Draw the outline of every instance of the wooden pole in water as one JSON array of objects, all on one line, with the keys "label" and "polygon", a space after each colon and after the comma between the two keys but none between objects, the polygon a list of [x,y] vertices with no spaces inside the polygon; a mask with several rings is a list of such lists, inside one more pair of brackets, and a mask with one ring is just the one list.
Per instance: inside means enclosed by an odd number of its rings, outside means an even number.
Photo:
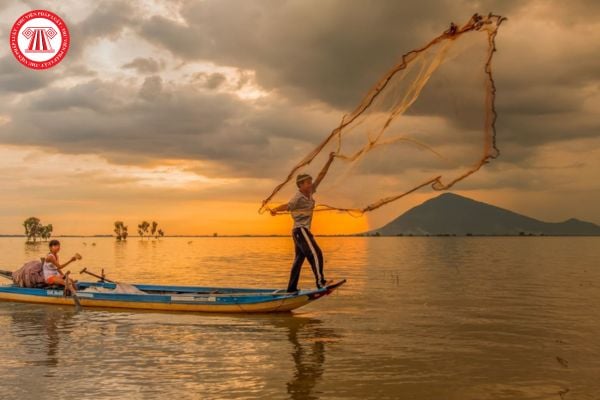
[{"label": "wooden pole in water", "polygon": [[67,295],[67,290],[68,290],[73,298],[75,306],[78,312],[79,311],[83,308],[82,307],[80,301],[76,293],[76,289],[70,277],[69,278],[70,272],[71,271],[67,271],[64,276],[65,284],[64,294]]}]

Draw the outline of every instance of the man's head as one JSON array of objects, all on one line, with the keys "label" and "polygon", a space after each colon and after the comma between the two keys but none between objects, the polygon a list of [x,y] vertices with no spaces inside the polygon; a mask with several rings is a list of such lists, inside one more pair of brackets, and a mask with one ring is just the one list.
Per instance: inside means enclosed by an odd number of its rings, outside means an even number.
[{"label": "man's head", "polygon": [[58,240],[54,239],[49,241],[49,248],[51,252],[58,252],[60,249],[60,243]]},{"label": "man's head", "polygon": [[306,174],[298,174],[296,178],[296,184],[300,191],[305,192],[310,192],[312,188],[312,178],[310,175]]}]

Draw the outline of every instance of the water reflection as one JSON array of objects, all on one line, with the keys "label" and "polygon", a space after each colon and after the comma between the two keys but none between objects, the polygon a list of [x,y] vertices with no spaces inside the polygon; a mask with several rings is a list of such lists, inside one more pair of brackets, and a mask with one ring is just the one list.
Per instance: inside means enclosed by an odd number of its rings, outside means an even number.
[{"label": "water reflection", "polygon": [[295,369],[292,378],[286,385],[288,394],[291,399],[318,399],[322,394],[314,390],[322,378],[324,371],[325,356],[327,344],[340,338],[333,329],[325,327],[321,320],[314,318],[298,316],[291,316],[280,322],[287,331],[287,337],[291,345],[291,355]]},{"label": "water reflection", "polygon": [[[273,365],[265,371],[264,382],[277,392],[286,392],[290,399],[318,399],[324,394],[318,390],[323,378],[328,347],[342,337],[320,319],[302,315],[287,314],[275,315],[237,316],[176,314],[95,309],[77,313],[69,307],[20,304],[13,305],[5,304],[4,314],[8,319],[7,339],[20,362],[11,366],[18,377],[16,382],[26,388],[28,379],[36,379],[46,391],[59,393],[62,389],[48,387],[50,381],[40,379],[74,374],[92,361],[97,365],[109,363],[115,367],[114,371],[104,370],[101,374],[104,381],[126,373],[131,377],[153,375],[157,391],[162,392],[166,387],[159,388],[175,379],[188,388],[205,388],[206,383],[197,380],[197,373],[210,381],[215,365],[212,361],[222,360],[224,377],[231,373],[244,375],[255,367],[247,363],[257,340],[270,344],[273,357],[267,364]],[[225,332],[233,330],[237,339],[235,348],[218,346],[214,347],[215,341],[221,340]],[[134,342],[128,339],[141,328],[151,336],[146,338],[154,343],[150,353],[139,336]],[[168,360],[175,361],[170,368],[158,371],[151,367],[154,361],[166,362],[163,352],[171,354]],[[206,369],[197,362],[199,355],[213,353]],[[251,392],[257,388],[242,381],[240,388]],[[246,359],[244,363],[225,361],[232,354],[238,354],[233,359]],[[188,336],[184,341],[181,335],[188,331]],[[190,374],[190,365],[194,365],[194,373]],[[89,381],[99,377],[86,376]],[[88,371],[92,376],[100,371]]]},{"label": "water reflection", "polygon": [[115,241],[113,245],[114,263],[114,268],[118,270],[123,268],[126,262],[127,253],[128,247],[128,241]]},{"label": "water reflection", "polygon": [[[599,238],[321,238],[329,277],[348,277],[348,284],[340,292],[289,315],[220,315],[168,314],[90,310],[75,314],[74,308],[0,303],[0,377],[0,399],[49,398],[144,398],[167,397],[181,399],[216,398],[280,398],[301,399],[332,398],[365,399],[379,398],[442,399],[570,399],[594,399],[598,397],[600,319],[594,317],[600,308]],[[120,281],[258,287],[286,287],[289,270],[290,238],[193,238],[167,238],[161,241],[117,243],[112,238],[96,239],[97,245],[83,247],[81,238],[62,238],[64,252],[83,252],[84,261],[72,269],[77,271],[84,266],[97,273],[105,266],[108,277]],[[15,268],[44,254],[47,244],[23,246],[23,238],[0,239],[5,268]],[[311,269],[303,271],[303,287],[313,285]],[[69,385],[56,385],[56,377],[68,377]]]},{"label": "water reflection", "polygon": [[19,267],[26,262],[43,257],[48,253],[48,246],[47,242],[23,242],[25,258],[21,262],[15,269]]},{"label": "water reflection", "polygon": [[60,307],[19,305],[11,314],[12,332],[15,338],[21,342],[21,348],[26,350],[24,362],[28,365],[50,367],[43,376],[50,377],[55,376],[56,372],[54,368],[58,366],[61,358],[60,345],[61,338],[70,333],[74,327],[73,320],[76,313],[75,309]]},{"label": "water reflection", "polygon": [[311,324],[318,323],[314,321],[299,321],[289,326],[288,338],[293,346],[292,356],[296,370],[293,378],[287,385],[287,389],[288,393],[292,399],[315,399],[319,397],[312,393],[318,381],[322,377],[323,371],[323,366],[325,359],[325,344],[316,337],[312,342],[309,340],[299,337],[299,329],[309,329]]}]

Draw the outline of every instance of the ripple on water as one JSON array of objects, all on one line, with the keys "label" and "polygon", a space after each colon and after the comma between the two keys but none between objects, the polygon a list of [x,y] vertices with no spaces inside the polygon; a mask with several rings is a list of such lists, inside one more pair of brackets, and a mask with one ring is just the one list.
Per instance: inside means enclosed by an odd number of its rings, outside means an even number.
[{"label": "ripple on water", "polygon": [[[326,257],[326,276],[349,278],[343,290],[294,314],[250,316],[198,315],[100,310],[86,310],[77,314],[74,308],[0,303],[0,373],[7,384],[0,384],[1,399],[82,397],[131,399],[168,396],[175,398],[317,398],[506,399],[561,399],[594,399],[599,392],[600,360],[600,337],[599,238],[319,238]],[[241,286],[286,287],[292,248],[289,238],[193,238],[167,238],[160,241],[116,243],[109,239],[95,239],[97,246],[82,246],[83,239],[64,238],[63,252],[81,252],[90,271],[104,268],[113,279],[132,282]],[[21,245],[20,239],[0,238],[0,250],[9,265],[18,265],[42,251]],[[303,288],[314,285],[309,268],[305,266],[301,282]]]}]

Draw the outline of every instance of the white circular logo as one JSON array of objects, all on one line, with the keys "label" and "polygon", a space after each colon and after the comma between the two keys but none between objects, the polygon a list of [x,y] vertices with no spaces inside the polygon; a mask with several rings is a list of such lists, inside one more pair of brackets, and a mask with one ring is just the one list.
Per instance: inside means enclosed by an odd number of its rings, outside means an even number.
[{"label": "white circular logo", "polygon": [[13,54],[17,60],[27,67],[34,69],[47,69],[59,63],[64,57],[68,50],[70,42],[69,32],[64,22],[60,17],[53,13],[45,10],[34,10],[22,15],[14,24],[10,34],[10,43]]}]

